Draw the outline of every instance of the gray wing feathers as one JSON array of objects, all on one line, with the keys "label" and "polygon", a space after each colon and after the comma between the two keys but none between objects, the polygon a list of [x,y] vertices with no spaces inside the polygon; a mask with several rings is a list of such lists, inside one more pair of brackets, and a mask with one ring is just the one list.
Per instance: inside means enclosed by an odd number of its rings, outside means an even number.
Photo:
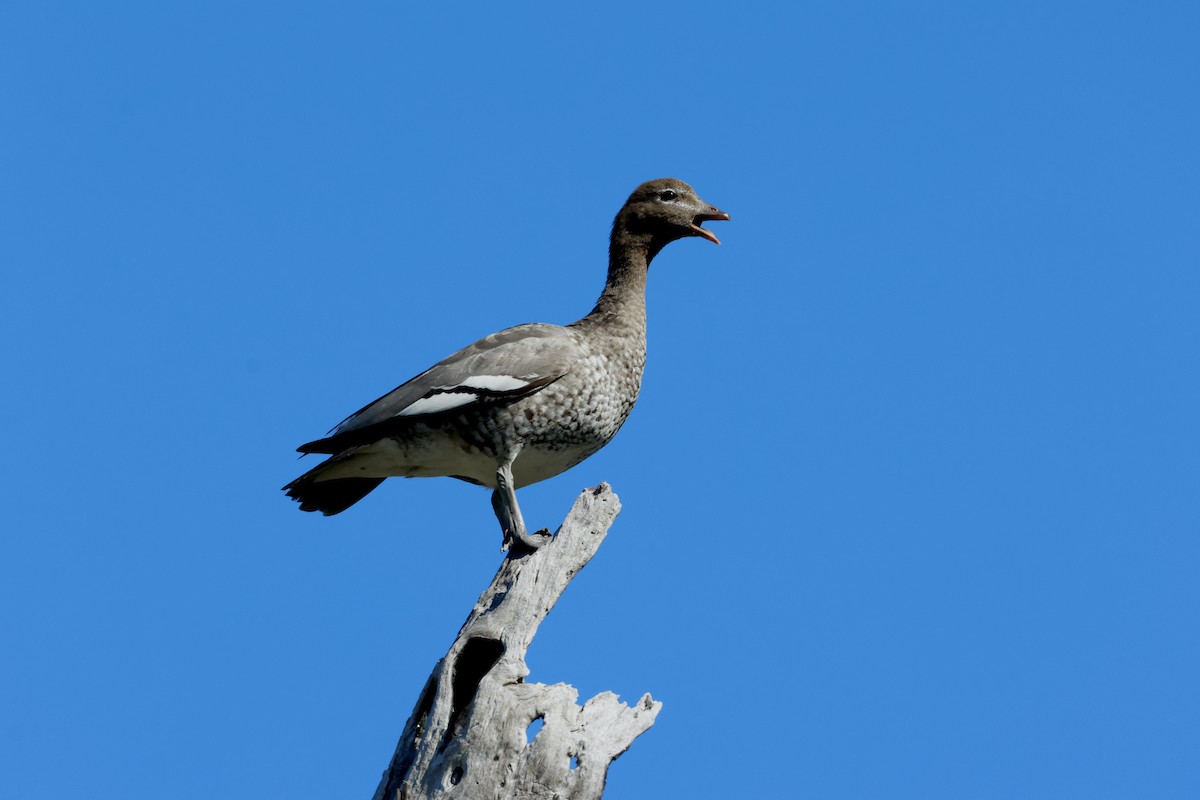
[{"label": "gray wing feathers", "polygon": [[545,324],[528,324],[507,329],[486,337],[455,353],[349,417],[334,429],[333,436],[374,425],[395,417],[417,417],[465,407],[484,400],[517,398],[531,394],[565,375],[580,356],[574,333],[563,327]]}]

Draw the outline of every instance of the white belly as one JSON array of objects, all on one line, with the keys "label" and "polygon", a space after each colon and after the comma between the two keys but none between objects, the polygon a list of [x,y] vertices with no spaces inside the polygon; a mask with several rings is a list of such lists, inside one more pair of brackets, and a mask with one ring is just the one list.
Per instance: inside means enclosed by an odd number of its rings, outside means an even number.
[{"label": "white belly", "polygon": [[514,482],[516,489],[560,474],[579,462],[594,452],[594,448],[581,445],[574,445],[551,451],[532,447],[524,448],[513,465]]},{"label": "white belly", "polygon": [[[496,471],[499,465],[494,457],[466,445],[449,447],[443,442],[437,446],[403,445],[392,439],[382,439],[360,449],[351,457],[323,471],[317,479],[405,477],[409,478],[454,476],[467,478],[490,488],[496,488]],[[575,445],[552,450],[530,447],[523,449],[513,465],[515,487],[519,488],[558,475],[592,453],[595,449],[582,445]]]},{"label": "white belly", "polygon": [[362,448],[339,464],[332,465],[320,475],[319,480],[343,478],[428,477],[461,476],[494,488],[497,465],[493,458],[476,449],[465,446],[423,446],[419,444],[402,444],[393,439],[385,438]]}]

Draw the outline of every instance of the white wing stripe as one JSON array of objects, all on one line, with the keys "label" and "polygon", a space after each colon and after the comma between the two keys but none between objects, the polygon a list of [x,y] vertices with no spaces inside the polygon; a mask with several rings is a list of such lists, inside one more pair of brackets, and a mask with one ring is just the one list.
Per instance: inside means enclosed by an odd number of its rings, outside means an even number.
[{"label": "white wing stripe", "polygon": [[[529,381],[506,375],[473,375],[462,381],[460,386],[496,392],[507,392],[523,388],[529,385]],[[449,390],[458,387],[442,387]]]},{"label": "white wing stripe", "polygon": [[463,392],[459,393],[444,393],[422,398],[411,404],[397,413],[396,416],[406,416],[438,413],[472,403],[478,400],[478,395],[470,392]]},{"label": "white wing stripe", "polygon": [[437,387],[431,390],[431,394],[418,400],[396,413],[396,416],[412,416],[439,413],[479,401],[483,392],[502,393],[526,388],[530,382],[516,377],[500,375],[475,375],[467,378],[459,385]]}]

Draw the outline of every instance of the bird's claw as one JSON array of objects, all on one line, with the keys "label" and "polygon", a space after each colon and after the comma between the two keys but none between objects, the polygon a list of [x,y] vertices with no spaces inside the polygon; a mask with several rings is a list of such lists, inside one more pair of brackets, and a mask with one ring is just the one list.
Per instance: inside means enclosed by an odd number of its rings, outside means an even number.
[{"label": "bird's claw", "polygon": [[505,530],[501,551],[506,552],[515,545],[519,551],[534,552],[549,542],[553,538],[547,527],[530,534],[524,530],[513,531]]}]

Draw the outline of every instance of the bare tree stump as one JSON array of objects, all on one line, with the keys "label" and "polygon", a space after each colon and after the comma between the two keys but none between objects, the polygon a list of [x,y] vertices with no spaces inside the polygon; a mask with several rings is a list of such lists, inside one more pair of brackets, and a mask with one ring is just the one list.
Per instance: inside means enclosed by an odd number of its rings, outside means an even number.
[{"label": "bare tree stump", "polygon": [[[396,750],[374,796],[374,800],[495,799],[593,800],[601,797],[609,765],[652,725],[662,705],[646,694],[632,708],[607,691],[578,706],[578,691],[565,684],[524,684],[528,671],[524,658],[537,629],[570,582],[597,552],[621,506],[608,484],[583,492],[553,539],[533,553],[511,553],[475,605],[446,656],[437,663],[402,734]],[[527,738],[536,719],[544,723],[531,741]]]}]

